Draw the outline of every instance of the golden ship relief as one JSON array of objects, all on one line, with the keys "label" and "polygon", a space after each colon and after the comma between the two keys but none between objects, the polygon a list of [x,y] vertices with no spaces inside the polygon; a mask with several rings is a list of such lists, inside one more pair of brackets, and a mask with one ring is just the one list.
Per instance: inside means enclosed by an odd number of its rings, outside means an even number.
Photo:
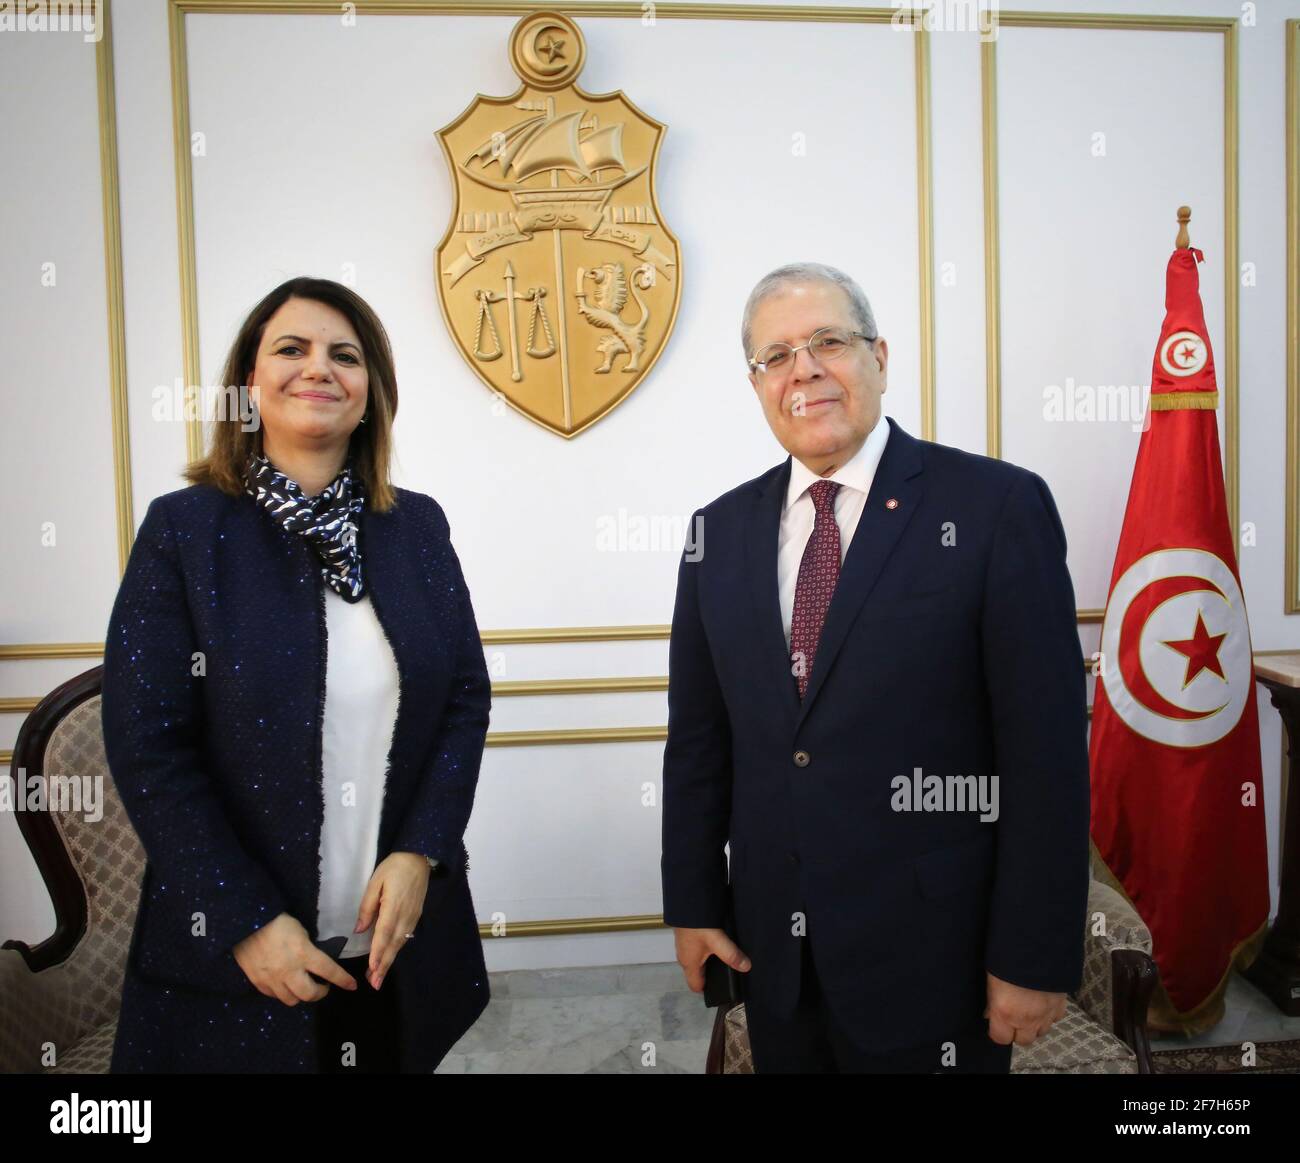
[{"label": "golden ship relief", "polygon": [[636,108],[621,92],[592,96],[575,84],[585,59],[585,43],[574,21],[558,13],[538,12],[521,19],[512,32],[509,57],[522,85],[511,97],[477,96],[461,116],[438,133],[455,186],[456,203],[437,255],[438,295],[449,329],[468,364],[485,383],[521,413],[561,436],[575,436],[617,406],[649,371],[667,343],[680,301],[680,246],[659,212],[654,186],[655,166],[665,127]]}]

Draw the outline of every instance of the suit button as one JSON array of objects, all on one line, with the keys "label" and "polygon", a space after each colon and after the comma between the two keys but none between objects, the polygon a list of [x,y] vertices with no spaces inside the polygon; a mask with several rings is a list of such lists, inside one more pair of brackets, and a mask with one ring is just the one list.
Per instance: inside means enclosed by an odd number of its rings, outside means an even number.
[{"label": "suit button", "polygon": [[808,766],[810,762],[810,757],[809,753],[803,750],[797,750],[793,756],[793,761],[795,765],[802,768]]},{"label": "suit button", "polygon": [[800,858],[798,852],[791,852],[789,855],[789,863],[792,865],[798,865],[800,862]]}]

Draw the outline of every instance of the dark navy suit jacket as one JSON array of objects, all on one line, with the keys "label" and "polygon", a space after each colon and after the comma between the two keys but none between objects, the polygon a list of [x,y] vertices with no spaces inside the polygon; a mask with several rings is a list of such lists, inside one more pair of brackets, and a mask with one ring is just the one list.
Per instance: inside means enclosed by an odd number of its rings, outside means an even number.
[{"label": "dark navy suit jacket", "polygon": [[[316,1071],[315,1004],[287,1006],[252,987],[233,956],[233,945],[287,911],[317,940],[326,650],[325,595],[319,560],[303,537],[285,531],[251,500],[199,484],[154,499],[140,528],[113,609],[105,646],[102,710],[106,754],[115,785],[148,856],[112,1060],[112,1071]],[[376,863],[394,850],[436,857],[422,916],[381,988],[398,991],[404,1071],[429,1071],[482,1012],[489,993],[462,838],[471,812],[489,715],[490,686],[472,606],[442,508],[429,496],[397,488],[398,503],[389,513],[363,512],[358,531],[368,592],[398,664],[400,700],[386,776]]]},{"label": "dark navy suit jacket", "polygon": [[[662,873],[665,921],[672,926],[728,928],[753,964],[741,977],[746,1001],[788,1015],[799,996],[801,923],[805,928],[827,1003],[858,1040],[881,1051],[945,1040],[983,1027],[987,972],[1037,990],[1071,992],[1080,985],[1088,879],[1089,800],[1085,680],[1063,529],[1045,481],[1024,468],[911,437],[891,419],[889,437],[834,592],[802,704],[786,647],[778,597],[777,544],[791,461],[727,493],[699,511],[703,554],[680,565],[670,651],[669,726],[665,757]],[[998,819],[981,823],[979,810],[899,811],[894,780],[917,772],[923,776],[997,778]]]}]

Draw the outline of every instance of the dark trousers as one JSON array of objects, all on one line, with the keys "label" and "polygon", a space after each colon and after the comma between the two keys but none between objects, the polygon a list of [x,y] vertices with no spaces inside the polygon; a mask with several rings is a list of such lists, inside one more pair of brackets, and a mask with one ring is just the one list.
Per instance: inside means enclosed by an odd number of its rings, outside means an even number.
[{"label": "dark trousers", "polygon": [[793,1015],[777,1016],[746,1002],[746,1016],[755,1073],[1009,1073],[1012,1046],[996,1044],[988,1036],[986,1023],[948,1038],[954,1045],[951,1065],[945,1065],[944,1047],[937,1043],[874,1054],[857,1044],[828,1008],[818,980],[808,937],[802,939],[800,995]]},{"label": "dark trousers", "polygon": [[[373,989],[366,978],[368,954],[356,958],[340,959],[338,964],[358,982],[358,990],[350,991],[332,984],[326,997],[314,1004],[317,1008],[317,1032],[320,1072],[326,1074],[388,1074],[400,1072],[400,1041],[394,965],[378,991]],[[354,1049],[349,1059],[354,1065],[343,1065],[344,1043],[352,1043]]]}]

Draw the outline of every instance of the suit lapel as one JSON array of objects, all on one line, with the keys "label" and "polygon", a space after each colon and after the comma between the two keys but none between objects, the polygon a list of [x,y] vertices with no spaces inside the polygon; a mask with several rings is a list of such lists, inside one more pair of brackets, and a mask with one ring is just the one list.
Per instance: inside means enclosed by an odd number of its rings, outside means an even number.
[{"label": "suit lapel", "polygon": [[785,638],[779,595],[777,561],[781,517],[790,477],[791,461],[788,457],[786,462],[771,474],[766,483],[755,488],[745,530],[745,569],[749,579],[763,674],[776,676],[782,708],[792,720],[798,713],[798,698]]},{"label": "suit lapel", "polygon": [[[797,722],[802,724],[819,692],[853,622],[873,588],[888,559],[919,506],[923,490],[921,475],[923,469],[920,442],[900,428],[892,418],[888,418],[891,432],[843,564],[819,640],[809,682]],[[891,498],[899,503],[891,509],[886,504]]]}]

